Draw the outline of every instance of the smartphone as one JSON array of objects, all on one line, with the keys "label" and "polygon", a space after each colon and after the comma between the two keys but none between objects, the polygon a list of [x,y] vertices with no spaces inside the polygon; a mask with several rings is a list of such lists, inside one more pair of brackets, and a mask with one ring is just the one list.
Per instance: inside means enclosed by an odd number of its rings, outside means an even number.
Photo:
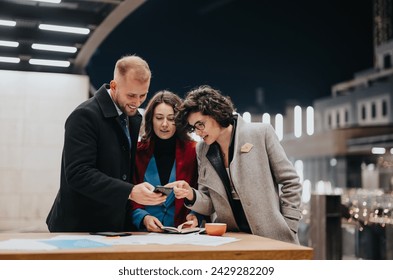
[{"label": "smartphone", "polygon": [[115,237],[128,236],[133,235],[129,232],[91,232],[90,235],[97,235],[111,237]]},{"label": "smartphone", "polygon": [[161,193],[168,196],[172,191],[172,188],[165,187],[163,186],[157,185],[154,190],[153,192],[160,193]]}]

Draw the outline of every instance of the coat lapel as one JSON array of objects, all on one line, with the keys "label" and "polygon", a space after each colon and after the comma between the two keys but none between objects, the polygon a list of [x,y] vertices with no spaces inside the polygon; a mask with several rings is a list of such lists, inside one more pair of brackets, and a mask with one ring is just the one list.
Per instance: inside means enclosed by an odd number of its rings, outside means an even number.
[{"label": "coat lapel", "polygon": [[217,143],[212,143],[214,144],[210,145],[209,149],[206,155],[207,158],[213,167],[220,178],[223,185],[227,196],[227,200],[231,196],[230,185],[230,183],[227,172],[225,168],[224,164],[220,155],[220,151],[219,147]]},{"label": "coat lapel", "polygon": [[219,176],[222,182],[226,183],[228,179],[226,174],[224,174],[225,170],[225,168],[223,168],[223,164],[220,155],[220,153],[218,145],[216,143],[212,143],[214,144],[210,145],[209,149],[206,155],[207,158]]},{"label": "coat lapel", "polygon": [[105,118],[110,118],[117,117],[118,115],[116,108],[107,90],[107,86],[110,86],[105,84],[96,92],[95,97],[97,100],[100,107]]}]

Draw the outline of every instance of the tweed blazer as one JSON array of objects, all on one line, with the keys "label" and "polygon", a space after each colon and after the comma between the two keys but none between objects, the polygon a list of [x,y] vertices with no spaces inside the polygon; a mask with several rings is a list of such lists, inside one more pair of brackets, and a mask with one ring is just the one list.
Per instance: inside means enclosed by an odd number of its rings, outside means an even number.
[{"label": "tweed blazer", "polygon": [[[301,200],[301,191],[302,187],[295,169],[287,157],[285,152],[278,139],[272,126],[268,124],[258,123],[246,123],[239,115],[234,140],[234,153],[233,158],[229,166],[230,176],[240,199],[252,233],[261,236],[292,243],[299,243],[297,235],[298,226],[301,215],[299,208]],[[206,156],[210,146],[203,142],[199,142],[197,146],[197,155],[199,175],[195,203],[189,208],[204,215],[212,215],[213,221],[227,223],[229,231],[239,231],[228,200],[224,185],[214,168],[209,161]]]}]

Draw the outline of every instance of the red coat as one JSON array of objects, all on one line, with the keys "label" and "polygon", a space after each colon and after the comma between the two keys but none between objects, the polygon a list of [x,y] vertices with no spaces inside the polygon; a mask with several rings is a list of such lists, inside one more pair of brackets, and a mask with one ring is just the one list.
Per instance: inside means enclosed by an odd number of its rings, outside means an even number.
[{"label": "red coat", "polygon": [[[176,138],[176,153],[175,157],[176,163],[176,180],[183,180],[189,183],[190,187],[197,188],[197,181],[198,175],[196,153],[196,141],[182,141]],[[154,151],[154,142],[138,142],[136,157],[136,169],[134,173],[134,184],[143,183],[146,170]],[[190,210],[184,206],[184,199],[175,199],[175,219],[174,224],[177,226],[186,221],[186,217]],[[143,208],[143,205],[133,202],[132,203],[132,209]]]}]

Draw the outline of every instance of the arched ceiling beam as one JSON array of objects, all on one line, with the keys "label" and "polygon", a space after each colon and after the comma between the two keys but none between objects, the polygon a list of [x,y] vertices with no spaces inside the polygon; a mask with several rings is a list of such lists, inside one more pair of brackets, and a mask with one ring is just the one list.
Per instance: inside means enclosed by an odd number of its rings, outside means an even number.
[{"label": "arched ceiling beam", "polygon": [[85,68],[95,51],[99,46],[105,39],[114,29],[120,23],[129,15],[145,2],[147,0],[125,0],[115,8],[102,22],[95,30],[85,43],[75,59],[74,64],[74,73],[85,74]]}]

